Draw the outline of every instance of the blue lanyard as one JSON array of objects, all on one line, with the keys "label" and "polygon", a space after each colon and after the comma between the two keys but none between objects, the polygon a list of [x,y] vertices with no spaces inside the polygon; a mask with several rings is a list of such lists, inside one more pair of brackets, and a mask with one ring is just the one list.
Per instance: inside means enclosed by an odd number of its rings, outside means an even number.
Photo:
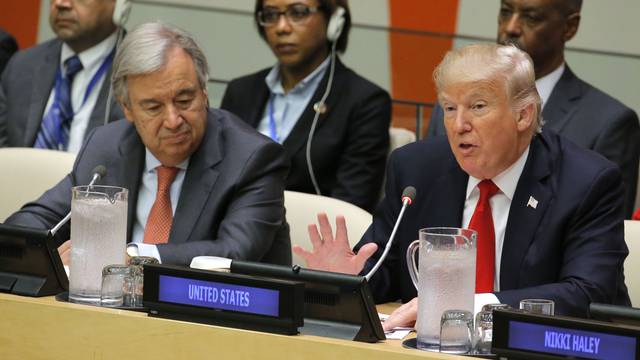
[{"label": "blue lanyard", "polygon": [[271,139],[272,139],[280,144],[280,140],[278,134],[277,135],[276,123],[274,115],[274,98],[273,94],[270,98],[268,106],[269,120],[269,125],[270,135]]},{"label": "blue lanyard", "polygon": [[[115,53],[115,46],[114,48],[103,61],[98,69],[91,79],[87,87],[82,103],[78,109],[79,112],[85,104],[87,100],[93,89],[97,83],[107,71],[112,63]],[[59,67],[56,73],[55,91],[58,93],[60,92],[60,88],[59,88],[62,84],[62,73]],[[74,116],[78,113],[74,112]],[[70,96],[71,94],[71,88],[70,90]]]}]

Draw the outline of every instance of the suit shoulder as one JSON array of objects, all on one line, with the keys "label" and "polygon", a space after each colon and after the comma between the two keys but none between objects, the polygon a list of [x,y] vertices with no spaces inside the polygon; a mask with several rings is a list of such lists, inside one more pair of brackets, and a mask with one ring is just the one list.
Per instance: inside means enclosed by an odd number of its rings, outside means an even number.
[{"label": "suit shoulder", "polygon": [[435,164],[442,161],[450,161],[453,157],[453,153],[452,153],[446,136],[442,136],[438,137],[432,137],[410,143],[399,148],[393,151],[391,155],[394,161],[415,165],[418,164]]},{"label": "suit shoulder", "polygon": [[596,176],[604,171],[611,171],[619,175],[620,171],[618,166],[600,154],[590,149],[586,149],[563,137],[551,131],[543,131],[541,137],[551,153],[553,154],[557,162],[556,167],[561,169],[566,173],[575,175],[578,174],[581,178],[588,179]]},{"label": "suit shoulder", "polygon": [[347,80],[345,83],[355,91],[367,93],[384,93],[388,98],[389,96],[387,91],[378,85],[360,75],[348,67],[344,66],[344,70],[343,74]]},{"label": "suit shoulder", "polygon": [[276,144],[272,140],[256,131],[255,129],[243,121],[236,115],[226,110],[213,108],[209,110],[213,116],[213,120],[214,124],[209,124],[215,126],[220,126],[223,136],[227,139],[242,145],[245,148],[254,148],[273,143]]},{"label": "suit shoulder", "polygon": [[60,41],[56,39],[53,39],[26,49],[21,50],[15,53],[11,60],[14,63],[18,66],[32,66],[31,62],[35,60],[44,61],[43,57],[48,54],[52,52],[57,50],[61,45]]},{"label": "suit shoulder", "polygon": [[588,104],[591,113],[599,116],[602,114],[606,114],[610,116],[627,116],[630,114],[637,119],[637,115],[634,110],[633,110],[617,99],[608,94],[585,81],[579,78],[578,78],[584,90],[583,104]]},{"label": "suit shoulder", "polygon": [[233,79],[228,83],[227,88],[238,88],[236,87],[244,88],[252,85],[258,83],[263,83],[265,78],[269,72],[271,68],[267,68],[256,72]]}]

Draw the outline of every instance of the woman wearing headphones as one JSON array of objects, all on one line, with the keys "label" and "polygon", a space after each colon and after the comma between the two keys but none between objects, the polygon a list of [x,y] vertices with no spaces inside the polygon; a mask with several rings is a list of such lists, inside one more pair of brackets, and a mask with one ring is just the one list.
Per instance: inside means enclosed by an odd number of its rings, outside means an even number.
[{"label": "woman wearing headphones", "polygon": [[321,194],[350,202],[371,212],[377,203],[382,183],[389,144],[388,130],[390,125],[391,103],[387,92],[347,68],[335,54],[346,50],[351,21],[347,0],[256,0],[255,17],[259,33],[277,58],[277,62],[273,67],[230,81],[223,98],[221,108],[231,111],[262,133],[283,145],[291,160],[291,170],[287,180],[287,190]]}]

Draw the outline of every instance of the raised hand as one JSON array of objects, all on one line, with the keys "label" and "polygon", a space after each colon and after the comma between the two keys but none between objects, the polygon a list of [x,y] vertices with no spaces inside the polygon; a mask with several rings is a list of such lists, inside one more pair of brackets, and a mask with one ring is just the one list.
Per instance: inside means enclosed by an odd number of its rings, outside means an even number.
[{"label": "raised hand", "polygon": [[308,268],[312,269],[353,274],[358,274],[362,269],[367,259],[377,251],[377,244],[371,243],[362,246],[357,255],[353,252],[349,244],[345,218],[342,216],[336,216],[336,231],[334,236],[332,228],[327,216],[324,212],[317,215],[319,226],[319,230],[317,224],[310,224],[308,227],[309,236],[313,247],[312,251],[308,251],[297,245],[294,245],[293,250],[296,254],[304,259]]}]

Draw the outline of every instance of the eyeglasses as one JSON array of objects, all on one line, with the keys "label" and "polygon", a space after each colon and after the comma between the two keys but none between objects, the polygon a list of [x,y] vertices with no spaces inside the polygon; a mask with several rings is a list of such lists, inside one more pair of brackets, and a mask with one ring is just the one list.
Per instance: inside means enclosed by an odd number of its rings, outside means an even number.
[{"label": "eyeglasses", "polygon": [[259,24],[264,27],[269,27],[278,23],[281,15],[284,15],[289,23],[297,25],[303,24],[310,16],[310,15],[319,11],[320,7],[312,7],[302,4],[293,4],[283,11],[280,11],[275,8],[265,8],[262,10],[257,12],[257,19]]}]

